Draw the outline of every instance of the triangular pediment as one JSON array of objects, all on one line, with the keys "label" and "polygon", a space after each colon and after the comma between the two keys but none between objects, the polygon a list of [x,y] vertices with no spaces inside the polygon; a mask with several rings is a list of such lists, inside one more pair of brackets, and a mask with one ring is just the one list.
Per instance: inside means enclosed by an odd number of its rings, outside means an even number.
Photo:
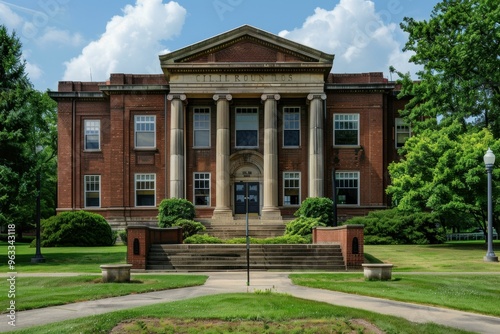
[{"label": "triangular pediment", "polygon": [[276,68],[282,66],[289,68],[294,65],[303,70],[308,67],[316,71],[320,70],[326,74],[330,72],[333,62],[334,56],[253,27],[246,25],[235,29],[173,52],[160,56],[161,66],[167,77],[172,73],[189,71],[189,69],[200,71],[220,71],[231,68],[250,69]]}]

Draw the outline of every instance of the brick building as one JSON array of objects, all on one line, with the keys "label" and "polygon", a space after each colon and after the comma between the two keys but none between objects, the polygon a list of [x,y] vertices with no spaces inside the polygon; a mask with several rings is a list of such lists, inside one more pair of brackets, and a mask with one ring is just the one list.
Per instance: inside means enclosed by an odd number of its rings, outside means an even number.
[{"label": "brick building", "polygon": [[364,214],[371,210],[388,207],[388,200],[384,192],[389,180],[386,166],[397,157],[397,148],[410,134],[410,129],[397,118],[397,111],[405,105],[396,98],[395,85],[378,73],[332,74],[333,56],[249,26],[241,27],[159,57],[163,73],[155,75],[112,74],[107,82],[60,82],[57,92],[51,92],[51,97],[58,102],[58,212],[83,209],[100,213],[113,223],[121,225],[156,219],[158,205],[163,198],[185,198],[195,203],[197,217],[228,219],[245,212],[245,193],[249,198],[248,212],[267,220],[278,220],[291,216],[306,197],[332,197],[336,189],[339,218]]}]

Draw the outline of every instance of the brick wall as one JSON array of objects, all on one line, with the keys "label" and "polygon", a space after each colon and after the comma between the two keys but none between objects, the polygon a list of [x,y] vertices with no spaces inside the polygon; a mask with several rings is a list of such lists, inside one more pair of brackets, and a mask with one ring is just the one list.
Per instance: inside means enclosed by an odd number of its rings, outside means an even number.
[{"label": "brick wall", "polygon": [[313,229],[313,244],[324,244],[339,243],[341,247],[345,263],[347,268],[359,268],[364,261],[364,236],[363,225],[344,225],[337,227],[318,227]]}]

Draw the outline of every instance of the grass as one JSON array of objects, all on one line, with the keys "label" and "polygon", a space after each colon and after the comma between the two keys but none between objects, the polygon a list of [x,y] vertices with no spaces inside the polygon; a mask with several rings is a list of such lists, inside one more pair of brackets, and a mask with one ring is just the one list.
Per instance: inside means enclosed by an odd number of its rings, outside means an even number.
[{"label": "grass", "polygon": [[[391,263],[395,266],[393,270],[399,272],[496,272],[500,273],[500,263],[484,262],[483,258],[487,249],[484,241],[465,241],[460,242],[452,242],[436,245],[364,245],[365,257],[372,262],[378,262]],[[495,241],[494,248],[500,251],[500,242]]]},{"label": "grass", "polygon": [[[29,277],[17,277],[16,282],[16,303],[18,311],[43,307],[67,304],[72,302],[92,300],[124,295],[193,286],[199,285],[203,285],[208,277],[200,275],[140,275],[132,274],[132,283],[101,283],[101,278],[95,275],[91,276],[87,275],[68,277],[55,277],[51,276]],[[0,305],[8,305],[9,301],[7,292],[6,294],[0,294]],[[8,284],[7,280],[0,280],[0,291],[8,291]],[[50,291],[50,298],[47,298],[47,291]],[[7,313],[6,309],[0,313]]]},{"label": "grass", "polygon": [[342,273],[336,274],[324,273],[326,274],[294,274],[290,275],[293,283],[299,285],[310,287],[376,297],[436,306],[496,316],[500,316],[498,305],[500,298],[500,277],[495,274],[467,274],[445,274],[437,275],[393,273],[392,281],[366,281],[361,273],[349,274]]},{"label": "grass", "polygon": [[[35,273],[39,272],[54,273],[67,273],[71,272],[86,273],[100,273],[100,265],[105,264],[126,263],[126,246],[122,245],[118,245],[105,247],[58,247],[42,248],[41,252],[46,260],[46,263],[32,264],[31,259],[35,254],[35,248],[30,248],[30,244],[19,243],[15,243],[16,266],[15,271],[25,273]],[[5,242],[0,242],[0,269],[4,272],[13,271],[7,269],[7,248],[8,244]]]},{"label": "grass", "polygon": [[[110,333],[118,324],[121,330],[129,329],[128,333],[226,333],[230,332],[249,333],[318,333],[316,326],[323,326],[321,332],[362,333],[361,328],[378,328],[387,333],[427,333],[431,334],[448,333],[466,333],[466,332],[434,324],[417,324],[395,317],[322,303],[304,300],[281,294],[272,293],[225,294],[201,297],[192,299],[137,308],[78,319],[16,331],[16,333],[43,334],[48,333]],[[360,321],[355,319],[365,319]]]}]

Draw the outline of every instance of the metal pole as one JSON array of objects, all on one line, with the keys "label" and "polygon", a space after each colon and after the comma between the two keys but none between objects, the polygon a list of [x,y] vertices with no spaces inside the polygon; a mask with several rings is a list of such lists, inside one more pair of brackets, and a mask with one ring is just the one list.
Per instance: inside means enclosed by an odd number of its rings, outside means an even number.
[{"label": "metal pole", "polygon": [[488,227],[487,238],[488,250],[484,258],[484,261],[489,262],[498,262],[498,258],[495,254],[493,250],[493,242],[492,213],[492,171],[493,165],[489,163],[486,167],[488,179],[487,191],[488,201],[487,200],[488,206]]},{"label": "metal pole", "polygon": [[245,201],[246,221],[246,248],[247,268],[247,286],[251,285],[250,284],[250,264],[249,255],[250,251],[249,234],[249,223],[248,202],[248,183],[245,183]]},{"label": "metal pole", "polygon": [[338,215],[337,211],[338,209],[337,205],[336,182],[336,172],[334,168],[333,173],[332,189],[333,195],[333,226],[336,227],[338,223]]},{"label": "metal pole", "polygon": [[40,170],[38,170],[37,175],[37,187],[36,210],[36,254],[31,260],[32,263],[41,263],[46,261],[41,253],[41,242],[40,231],[41,211],[41,207],[40,203],[41,199],[40,197],[41,187],[41,179]]}]

